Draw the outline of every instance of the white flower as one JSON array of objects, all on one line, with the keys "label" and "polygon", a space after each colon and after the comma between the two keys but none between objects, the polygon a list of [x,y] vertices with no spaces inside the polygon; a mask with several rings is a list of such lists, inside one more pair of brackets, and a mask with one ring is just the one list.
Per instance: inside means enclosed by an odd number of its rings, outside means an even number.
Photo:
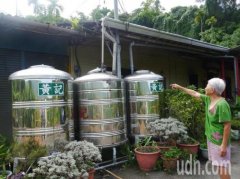
[{"label": "white flower", "polygon": [[163,118],[159,119],[149,122],[147,122],[147,126],[146,124],[148,130],[158,136],[162,141],[173,140],[178,140],[181,138],[185,138],[187,135],[187,129],[184,125],[183,123],[176,119],[171,117],[167,118]]}]

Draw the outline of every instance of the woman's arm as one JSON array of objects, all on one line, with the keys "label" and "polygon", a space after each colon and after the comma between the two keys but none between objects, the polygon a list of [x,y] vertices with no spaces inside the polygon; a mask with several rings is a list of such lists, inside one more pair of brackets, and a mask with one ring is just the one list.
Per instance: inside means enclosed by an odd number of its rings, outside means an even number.
[{"label": "woman's arm", "polygon": [[181,86],[177,84],[171,84],[170,86],[174,89],[178,89],[196,98],[200,98],[200,93],[199,93],[195,91]]},{"label": "woman's arm", "polygon": [[226,155],[228,142],[230,136],[231,128],[231,123],[229,122],[225,122],[224,125],[223,138],[220,150],[220,156],[223,157]]}]

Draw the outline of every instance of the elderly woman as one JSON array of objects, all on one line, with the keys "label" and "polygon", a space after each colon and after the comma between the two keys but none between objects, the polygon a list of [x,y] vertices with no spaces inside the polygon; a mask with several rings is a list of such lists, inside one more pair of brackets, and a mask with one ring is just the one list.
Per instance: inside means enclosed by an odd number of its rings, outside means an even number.
[{"label": "elderly woman", "polygon": [[229,169],[230,165],[230,140],[231,122],[230,124],[231,118],[231,114],[229,105],[225,99],[221,95],[225,89],[225,83],[222,79],[218,78],[213,78],[209,80],[207,85],[205,89],[205,95],[199,93],[195,91],[181,86],[177,84],[171,84],[172,89],[178,89],[194,97],[202,99],[205,105],[205,135],[207,136],[208,144],[208,150],[209,160],[212,161],[212,165],[218,167],[219,175],[221,179],[229,179],[230,177]]}]

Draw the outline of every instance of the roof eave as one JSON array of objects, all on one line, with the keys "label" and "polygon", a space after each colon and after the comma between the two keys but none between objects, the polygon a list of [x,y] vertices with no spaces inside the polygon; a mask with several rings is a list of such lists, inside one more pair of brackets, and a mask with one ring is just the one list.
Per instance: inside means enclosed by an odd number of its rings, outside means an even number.
[{"label": "roof eave", "polygon": [[175,34],[165,32],[143,26],[138,25],[127,22],[122,21],[114,19],[108,18],[104,18],[103,20],[105,26],[111,28],[127,32],[135,33],[136,34],[148,36],[156,38],[161,39],[167,40],[192,46],[199,47],[211,50],[217,51],[223,53],[228,53],[230,49],[228,48],[204,42],[194,39]]}]

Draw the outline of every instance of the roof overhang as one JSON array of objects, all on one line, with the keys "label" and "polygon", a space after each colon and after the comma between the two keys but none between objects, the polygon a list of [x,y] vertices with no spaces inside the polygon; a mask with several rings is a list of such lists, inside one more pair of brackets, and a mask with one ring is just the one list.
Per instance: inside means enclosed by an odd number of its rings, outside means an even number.
[{"label": "roof overhang", "polygon": [[0,25],[1,31],[12,29],[19,30],[17,31],[22,31],[36,33],[48,36],[56,36],[64,38],[79,40],[83,39],[85,35],[79,31],[74,30],[56,26],[57,25],[54,25],[43,23],[33,21],[20,17],[16,16],[12,16],[8,15],[0,14]]},{"label": "roof overhang", "polygon": [[211,57],[216,56],[222,56],[227,55],[230,49],[228,48],[208,43],[194,39],[179,35],[165,32],[150,28],[134,24],[128,22],[124,22],[119,20],[108,18],[104,18],[103,20],[105,28],[108,29],[117,30],[117,31],[121,38],[124,38],[125,40],[132,41],[136,41],[142,43],[153,44],[159,46],[159,48],[163,48],[164,49],[190,53],[195,54],[199,54],[199,55]]}]

